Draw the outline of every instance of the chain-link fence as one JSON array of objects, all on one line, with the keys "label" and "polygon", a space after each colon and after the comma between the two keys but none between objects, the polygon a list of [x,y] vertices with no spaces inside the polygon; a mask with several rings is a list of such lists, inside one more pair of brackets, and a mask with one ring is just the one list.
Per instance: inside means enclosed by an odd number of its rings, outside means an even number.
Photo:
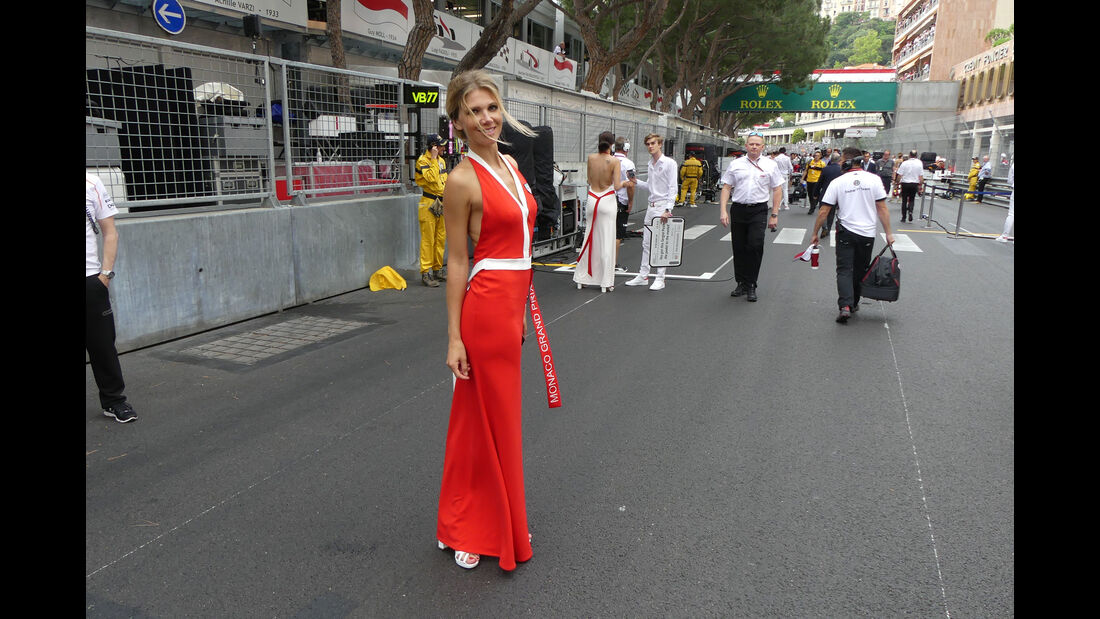
[{"label": "chain-link fence", "polygon": [[170,41],[89,27],[86,31],[86,167],[102,178],[122,212],[162,211],[166,209],[236,208],[297,199],[393,192],[400,189],[405,170],[407,127],[418,129],[403,104],[401,80]]},{"label": "chain-link fence", "polygon": [[[102,178],[123,213],[234,208],[344,196],[398,192],[410,180],[409,164],[417,155],[409,136],[424,136],[439,131],[440,111],[426,110],[423,118],[403,104],[403,80],[95,28],[86,27],[86,166]],[[512,115],[535,126],[550,126],[553,131],[555,161],[577,166],[596,150],[599,133],[608,130],[630,142],[639,175],[647,174],[649,156],[643,146],[645,136],[653,132],[665,138],[664,153],[682,163],[688,144],[707,145],[716,160],[734,140],[709,133],[688,122],[619,104],[603,102],[611,110],[601,114],[583,111],[585,98],[576,94],[576,109],[508,99],[506,105]],[[576,180],[584,181],[583,169]]]},{"label": "chain-link fence", "polygon": [[848,141],[867,151],[890,151],[894,154],[906,154],[915,150],[919,153],[935,153],[936,157],[942,157],[945,170],[954,174],[966,176],[970,170],[972,157],[982,158],[988,156],[993,168],[993,178],[1003,179],[1007,177],[1009,163],[1014,159],[1014,123],[1012,117],[979,121],[967,121],[961,115],[902,127],[898,127],[879,131],[875,137]]}]

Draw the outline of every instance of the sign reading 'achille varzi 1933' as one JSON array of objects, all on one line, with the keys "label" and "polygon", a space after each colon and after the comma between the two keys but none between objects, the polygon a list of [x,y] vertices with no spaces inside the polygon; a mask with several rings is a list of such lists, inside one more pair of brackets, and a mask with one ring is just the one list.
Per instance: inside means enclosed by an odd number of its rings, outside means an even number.
[{"label": "sign reading 'achille varzi 1933'", "polygon": [[765,111],[786,112],[871,112],[894,111],[896,106],[897,82],[818,82],[811,89],[804,93],[786,91],[773,84],[759,84],[744,87],[725,99],[720,107],[721,111],[745,112]]}]

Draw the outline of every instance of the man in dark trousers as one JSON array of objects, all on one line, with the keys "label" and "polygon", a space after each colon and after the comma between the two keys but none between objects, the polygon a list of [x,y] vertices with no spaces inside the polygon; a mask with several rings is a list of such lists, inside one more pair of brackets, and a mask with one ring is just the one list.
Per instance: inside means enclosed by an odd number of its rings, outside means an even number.
[{"label": "man in dark trousers", "polygon": [[[778,212],[782,204],[781,192],[784,185],[783,178],[775,161],[762,155],[765,139],[758,133],[750,133],[746,141],[747,156],[733,159],[721,176],[722,189],[720,196],[720,222],[725,227],[730,227],[734,269],[737,286],[730,296],[737,297],[744,295],[749,302],[757,302],[757,280],[762,260],[766,228],[776,229],[778,222]],[[730,205],[727,213],[727,201]]]},{"label": "man in dark trousers", "polygon": [[[818,188],[819,196],[823,195],[832,181],[839,177],[842,173],[840,164],[841,160],[841,153],[834,151],[830,156],[829,161],[819,177]],[[821,229],[821,237],[828,236],[833,225],[835,216],[835,209],[829,211],[827,217],[825,225]]]},{"label": "man in dark trousers", "polygon": [[[118,236],[114,218],[118,211],[100,178],[93,174],[86,173],[86,349],[97,386],[104,415],[123,423],[137,420],[137,415],[124,394],[125,386],[115,344],[115,327],[108,287],[115,274],[113,268],[117,253]],[[100,259],[97,237],[102,231],[103,253]]]},{"label": "man in dark trousers", "polygon": [[819,240],[817,232],[832,209],[837,209],[836,242],[836,264],[839,314],[835,321],[843,324],[858,310],[860,298],[860,284],[871,262],[877,229],[876,220],[882,225],[888,246],[895,241],[889,225],[889,215],[886,205],[886,193],[878,177],[862,169],[863,162],[861,150],[847,147],[843,152],[841,169],[845,172],[832,182],[821,199],[819,212],[811,241],[811,245],[817,245]]}]

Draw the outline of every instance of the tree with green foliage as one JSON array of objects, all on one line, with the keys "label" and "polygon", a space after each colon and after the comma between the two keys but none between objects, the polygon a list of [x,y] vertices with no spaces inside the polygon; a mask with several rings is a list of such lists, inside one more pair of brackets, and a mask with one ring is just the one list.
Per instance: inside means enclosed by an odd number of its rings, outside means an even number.
[{"label": "tree with green foliage", "polygon": [[[720,107],[723,100],[740,89],[771,82],[788,91],[806,87],[814,70],[819,69],[827,54],[826,37],[829,30],[829,20],[818,16],[818,0],[727,0],[718,4],[722,7],[714,24],[707,31],[686,32],[682,38],[699,41],[699,48],[709,52],[702,58],[689,47],[681,46],[672,66],[673,72],[688,77],[677,90],[665,95],[679,94],[684,102],[681,116],[721,129],[730,135],[739,126],[754,121],[759,114],[721,113]],[[716,0],[695,0],[703,3]],[[774,118],[774,112],[764,116]]]},{"label": "tree with green foliage", "polygon": [[796,144],[805,141],[806,137],[806,131],[800,127],[795,129],[792,133],[791,142]]},{"label": "tree with green foliage", "polygon": [[[588,65],[581,89],[599,93],[606,75],[632,56],[636,48],[645,44],[664,16],[670,0],[547,0],[551,5],[560,10],[578,25],[588,54]],[[622,84],[616,82],[614,89],[617,93]]]},{"label": "tree with green foliage", "polygon": [[984,40],[989,43],[991,47],[995,47],[1014,39],[1014,24],[1012,24],[1006,29],[1001,29],[999,28],[991,30],[987,34]]},{"label": "tree with green foliage", "polygon": [[[896,22],[873,18],[866,12],[851,12],[838,15],[832,25],[827,40],[829,51],[824,66],[839,68],[850,65],[873,63],[889,66],[892,62],[892,51]],[[877,55],[873,51],[876,46],[871,43],[872,35],[877,42]]]}]

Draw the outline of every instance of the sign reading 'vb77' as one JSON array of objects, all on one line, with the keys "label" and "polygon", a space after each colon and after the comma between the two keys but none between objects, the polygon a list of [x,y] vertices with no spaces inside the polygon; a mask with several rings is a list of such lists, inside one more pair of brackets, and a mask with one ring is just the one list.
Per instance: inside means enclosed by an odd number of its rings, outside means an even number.
[{"label": "sign reading 'vb77'", "polygon": [[756,111],[799,112],[873,112],[894,111],[896,107],[897,82],[818,82],[810,89],[803,93],[785,91],[773,84],[759,84],[744,87],[722,101],[721,111],[747,112]]}]

